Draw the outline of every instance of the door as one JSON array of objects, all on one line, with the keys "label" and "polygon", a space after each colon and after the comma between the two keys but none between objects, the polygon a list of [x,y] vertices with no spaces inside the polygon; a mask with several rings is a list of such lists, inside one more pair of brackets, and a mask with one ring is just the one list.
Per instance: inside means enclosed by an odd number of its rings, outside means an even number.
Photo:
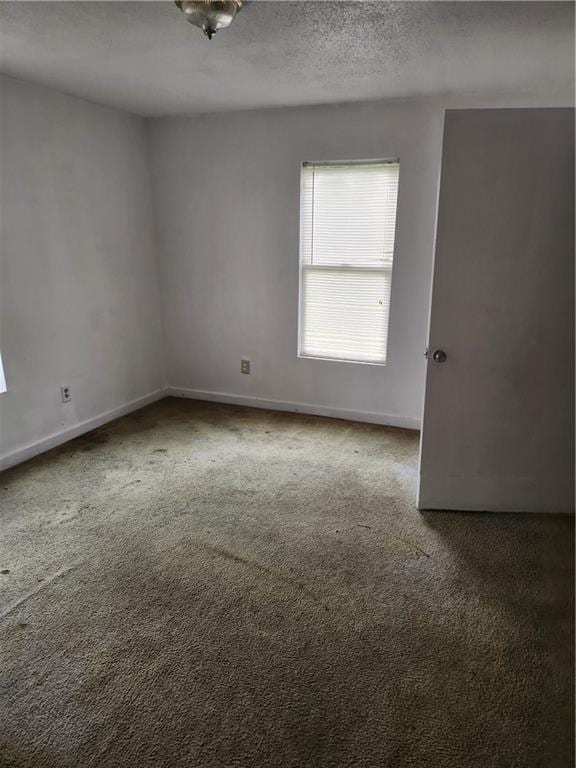
[{"label": "door", "polygon": [[421,452],[418,509],[510,511],[574,511],[574,112],[568,109],[447,110],[445,121]]}]

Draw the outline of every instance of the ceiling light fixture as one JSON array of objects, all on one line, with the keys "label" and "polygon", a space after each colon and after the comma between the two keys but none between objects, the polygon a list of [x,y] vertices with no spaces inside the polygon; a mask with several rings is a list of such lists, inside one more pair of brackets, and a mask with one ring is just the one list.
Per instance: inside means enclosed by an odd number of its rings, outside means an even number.
[{"label": "ceiling light fixture", "polygon": [[244,4],[244,0],[174,0],[176,4],[190,23],[200,28],[210,40],[219,29],[227,28],[232,22]]}]

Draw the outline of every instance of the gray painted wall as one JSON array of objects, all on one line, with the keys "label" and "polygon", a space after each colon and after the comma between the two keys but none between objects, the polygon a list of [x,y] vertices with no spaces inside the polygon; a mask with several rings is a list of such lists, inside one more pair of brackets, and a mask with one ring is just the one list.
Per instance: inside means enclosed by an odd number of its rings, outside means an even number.
[{"label": "gray painted wall", "polygon": [[[146,134],[144,120],[17,80],[1,78],[1,206],[0,345],[9,390],[0,396],[0,458],[127,404],[158,389],[163,383],[160,306]],[[60,385],[72,386],[72,402],[61,404]]]},{"label": "gray painted wall", "polygon": [[[178,392],[189,390],[198,395],[264,405],[272,402],[307,404],[308,410],[354,417],[365,415],[370,420],[420,427],[425,375],[424,351],[426,343],[444,108],[448,106],[542,106],[542,95],[519,94],[514,98],[498,96],[371,103],[153,119],[149,122],[158,228],[169,383]],[[400,176],[397,232],[391,303],[388,363],[385,367],[297,358],[299,216],[299,173],[302,160],[325,160],[400,157]],[[252,375],[240,374],[240,357],[252,358]]]}]

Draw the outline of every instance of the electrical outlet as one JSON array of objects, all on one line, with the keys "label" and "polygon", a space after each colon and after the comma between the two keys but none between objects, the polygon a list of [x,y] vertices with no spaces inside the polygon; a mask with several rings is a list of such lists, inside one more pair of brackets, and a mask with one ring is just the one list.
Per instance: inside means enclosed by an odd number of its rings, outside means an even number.
[{"label": "electrical outlet", "polygon": [[246,359],[242,359],[241,362],[241,373],[244,374],[250,374],[250,360]]},{"label": "electrical outlet", "polygon": [[71,390],[70,386],[62,386],[61,389],[61,399],[63,403],[66,403],[71,401]]}]

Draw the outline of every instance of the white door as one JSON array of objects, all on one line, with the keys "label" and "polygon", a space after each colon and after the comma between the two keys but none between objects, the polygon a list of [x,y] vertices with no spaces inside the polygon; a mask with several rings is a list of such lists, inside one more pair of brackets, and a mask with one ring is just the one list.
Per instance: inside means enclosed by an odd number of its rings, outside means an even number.
[{"label": "white door", "polygon": [[446,111],[431,311],[418,504],[419,509],[514,511],[574,511],[574,112],[569,109],[494,109]]}]

